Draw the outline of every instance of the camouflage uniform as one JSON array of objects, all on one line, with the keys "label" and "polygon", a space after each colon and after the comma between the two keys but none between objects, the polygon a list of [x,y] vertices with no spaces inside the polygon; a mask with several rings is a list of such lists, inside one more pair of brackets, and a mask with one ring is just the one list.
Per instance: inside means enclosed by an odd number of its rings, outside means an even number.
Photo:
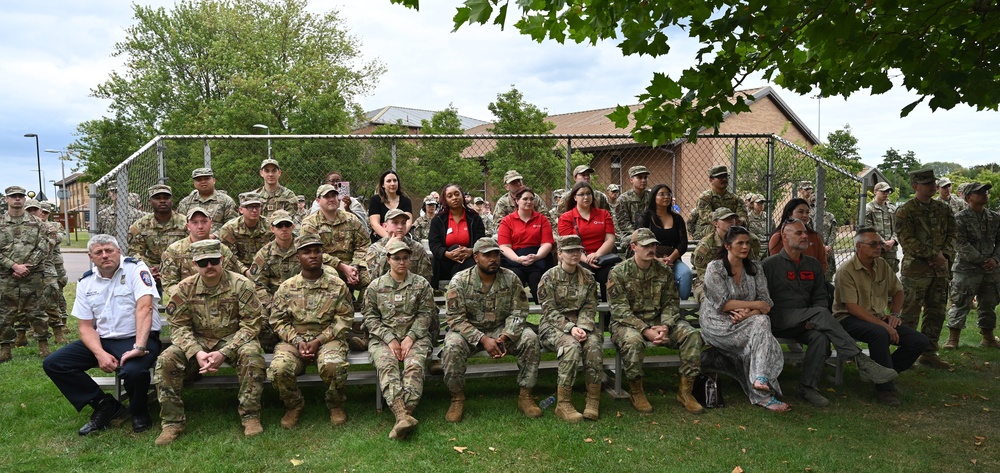
[{"label": "camouflage uniform", "polygon": [[641,196],[637,195],[634,188],[632,188],[622,194],[616,202],[614,215],[616,232],[620,240],[628,240],[635,229],[635,221],[638,217],[645,209],[651,196],[651,190],[647,188]]},{"label": "camouflage uniform", "polygon": [[446,296],[447,301],[446,322],[450,329],[446,336],[441,354],[445,383],[451,393],[464,392],[468,356],[477,346],[484,335],[493,338],[503,335],[515,345],[507,347],[508,353],[517,355],[519,371],[517,381],[522,388],[531,388],[536,384],[540,351],[538,339],[534,331],[525,325],[528,309],[528,301],[524,287],[513,272],[505,268],[500,268],[492,285],[485,291],[478,272],[478,266],[474,266],[456,273],[450,281]]},{"label": "camouflage uniform", "polygon": [[[409,247],[410,253],[410,261],[409,272],[417,274],[430,281],[432,277],[433,268],[430,256],[424,246],[418,241],[404,236],[403,242]],[[390,269],[387,259],[386,245],[388,241],[389,237],[383,237],[378,241],[370,245],[364,257],[371,278],[377,278],[387,273]]]},{"label": "camouflage uniform", "polygon": [[295,245],[291,243],[285,250],[278,247],[276,241],[271,241],[258,251],[255,255],[249,270],[251,280],[255,283],[257,294],[266,312],[270,309],[272,297],[283,282],[298,274],[301,270],[301,265],[296,255],[297,251]]},{"label": "camouflage uniform", "polygon": [[358,268],[359,281],[357,285],[349,287],[353,290],[364,290],[371,281],[369,274],[364,262],[365,252],[372,242],[360,220],[342,209],[338,209],[335,218],[331,221],[326,219],[321,211],[316,212],[303,219],[300,228],[300,234],[317,234],[323,243],[324,252],[332,257],[331,266],[335,268],[342,262],[348,265],[354,265]]},{"label": "camouflage uniform", "polygon": [[263,186],[251,192],[259,194],[262,199],[261,218],[263,220],[270,216],[275,210],[285,210],[291,215],[295,215],[298,211],[298,199],[295,193],[284,186],[278,185],[278,188],[273,192],[269,192]]},{"label": "camouflage uniform", "polygon": [[[428,331],[437,319],[438,310],[434,302],[433,293],[428,280],[410,271],[402,282],[396,282],[389,273],[375,279],[365,291],[364,324],[371,334],[368,347],[370,358],[378,373],[383,398],[391,402],[401,396],[404,404],[411,413],[422,396],[426,361],[431,352],[432,340]],[[408,336],[414,342],[400,369],[400,361],[392,354],[388,344],[394,340],[401,343]]]},{"label": "camouflage uniform", "polygon": [[[558,376],[558,387],[573,387],[580,361],[583,360],[585,383],[589,385],[600,383],[603,378],[603,332],[597,323],[598,286],[592,273],[583,267],[577,267],[576,273],[568,273],[557,265],[544,273],[539,283],[538,296],[542,309],[542,314],[539,326],[539,336],[541,345],[548,350],[555,351],[559,359]],[[587,332],[587,340],[581,344],[569,333],[573,327],[579,327]]]},{"label": "camouflage uniform", "polygon": [[[827,261],[826,270],[824,275],[827,281],[832,281],[836,270],[835,246],[837,237],[837,222],[835,217],[831,212],[825,211],[823,220],[824,226],[824,232],[821,236],[824,244],[831,247],[831,251],[827,251]],[[812,222],[816,222],[815,217]]]},{"label": "camouflage uniform", "polygon": [[348,376],[347,345],[344,337],[353,320],[353,311],[347,287],[332,268],[324,267],[322,277],[312,282],[299,274],[282,283],[274,297],[269,322],[281,341],[274,350],[274,357],[268,369],[268,377],[277,390],[287,409],[298,409],[304,406],[304,400],[297,384],[297,376],[303,374],[310,363],[301,358],[298,349],[298,343],[319,340],[320,344],[315,360],[319,374],[326,386],[325,401],[329,409],[341,407],[346,397],[344,392]]},{"label": "camouflage uniform", "polygon": [[[695,249],[691,258],[694,269],[697,276],[693,286],[693,292],[697,301],[702,302],[704,295],[704,276],[709,263],[714,260],[723,246],[723,238],[719,237],[713,226],[712,232],[701,239]],[[755,234],[749,234],[751,249],[748,258],[752,260],[758,260],[762,252],[761,242]]]},{"label": "camouflage uniform", "polygon": [[899,272],[898,243],[896,216],[897,206],[887,200],[882,206],[873,200],[866,205],[865,216],[865,225],[874,227],[883,240],[894,240],[898,244],[891,250],[882,252],[882,258],[886,260],[894,272]]},{"label": "camouflage uniform", "polygon": [[67,313],[66,308],[67,304],[63,292],[68,280],[64,265],[64,260],[61,250],[61,243],[65,237],[61,224],[53,221],[46,221],[50,246],[47,267],[51,267],[51,271],[46,268],[46,294],[44,298],[47,303],[46,314],[48,326],[56,330],[61,330],[56,327],[66,327]]},{"label": "camouflage uniform", "polygon": [[[956,223],[949,207],[945,203],[932,199],[926,204],[913,197],[897,209],[896,218],[900,246],[904,249],[901,273],[905,296],[901,317],[903,323],[912,328],[917,328],[922,308],[924,314],[920,331],[932,341],[927,351],[931,353],[938,351],[938,340],[945,317],[945,307],[947,302],[950,263],[955,260]],[[931,267],[927,261],[939,252],[943,253],[949,264],[943,267]]]},{"label": "camouflage uniform", "polygon": [[[114,236],[118,235],[117,229],[116,202],[111,202],[98,212],[98,233],[108,234]],[[148,214],[130,205],[128,209],[129,214],[126,222],[124,222],[126,228]]]},{"label": "camouflage uniform", "polygon": [[[191,256],[191,246],[193,242],[189,236],[169,245],[162,255],[160,266],[161,283],[165,300],[171,298],[169,292],[183,280],[188,277],[198,273],[196,265]],[[226,246],[222,244],[221,248],[223,269],[243,275],[247,273],[246,269]]]},{"label": "camouflage uniform", "polygon": [[151,268],[160,266],[163,254],[171,244],[188,236],[185,216],[174,211],[167,222],[161,223],[155,218],[155,214],[145,215],[129,227],[128,236],[127,255],[141,260]]},{"label": "camouflage uniform", "polygon": [[1000,263],[1000,213],[985,208],[980,215],[970,208],[960,211],[955,217],[957,228],[955,263],[952,268],[953,276],[950,287],[951,306],[948,313],[948,328],[961,330],[965,328],[967,316],[972,306],[973,298],[978,297],[978,329],[993,331],[996,327],[996,307],[1000,302],[1000,285],[998,281],[1000,274],[997,269],[986,271],[980,267],[982,263],[991,258]]},{"label": "camouflage uniform", "polygon": [[767,216],[766,212],[762,212],[758,213],[750,211],[747,216],[747,227],[750,232],[756,235],[767,235]]},{"label": "camouflage uniform", "polygon": [[185,216],[192,207],[200,207],[209,212],[212,223],[212,233],[217,235],[223,224],[239,216],[237,203],[231,197],[222,190],[216,189],[213,194],[205,198],[201,197],[198,190],[194,190],[188,195],[181,200],[177,207],[177,213]]},{"label": "camouflage uniform", "polygon": [[742,222],[748,222],[748,217],[745,205],[736,194],[727,190],[722,194],[717,194],[713,189],[708,189],[700,194],[697,200],[698,221],[698,225],[693,233],[694,237],[699,239],[714,231],[712,215],[715,209],[722,207],[729,208],[739,216]]},{"label": "camouflage uniform", "polygon": [[617,265],[611,270],[607,285],[608,299],[611,310],[610,326],[611,336],[621,355],[627,380],[634,381],[643,377],[643,363],[647,342],[641,332],[650,326],[661,325],[668,327],[670,340],[666,346],[679,350],[681,365],[679,371],[684,377],[694,377],[700,373],[700,361],[703,342],[700,333],[682,318],[679,306],[679,297],[672,269],[656,260],[651,262],[651,267],[645,270],[639,268],[633,257]]},{"label": "camouflage uniform", "polygon": [[414,224],[411,229],[414,239],[418,240],[424,240],[428,239],[429,234],[430,222],[433,215],[424,215],[416,219]]},{"label": "camouflage uniform", "polygon": [[[12,344],[15,339],[14,326],[23,323],[25,327],[30,326],[36,339],[40,341],[48,341],[48,332],[45,299],[42,295],[45,287],[45,270],[49,256],[50,244],[47,225],[41,220],[26,212],[20,217],[12,217],[9,213],[0,218],[0,265],[6,273],[0,280],[0,345]],[[22,278],[13,278],[12,273],[13,264],[25,264],[31,267],[29,274]]]},{"label": "camouflage uniform", "polygon": [[256,339],[262,323],[261,308],[250,280],[236,273],[225,270],[217,287],[207,287],[199,274],[186,278],[178,284],[167,305],[167,318],[171,328],[172,345],[163,350],[157,361],[154,374],[158,400],[161,406],[161,421],[164,428],[173,425],[185,425],[184,402],[181,397],[184,380],[198,372],[198,363],[194,356],[200,351],[219,351],[236,370],[240,381],[238,411],[243,421],[259,418],[261,405],[260,401],[265,379],[265,362],[261,348]]},{"label": "camouflage uniform", "polygon": [[956,216],[959,212],[968,208],[968,204],[963,200],[952,194],[947,202],[939,196],[934,197],[934,199],[946,204],[952,212]]},{"label": "camouflage uniform", "polygon": [[217,234],[220,241],[231,250],[236,257],[244,266],[249,267],[253,262],[253,258],[262,247],[275,238],[270,229],[270,225],[266,219],[261,216],[255,228],[248,228],[242,215],[225,223]]}]

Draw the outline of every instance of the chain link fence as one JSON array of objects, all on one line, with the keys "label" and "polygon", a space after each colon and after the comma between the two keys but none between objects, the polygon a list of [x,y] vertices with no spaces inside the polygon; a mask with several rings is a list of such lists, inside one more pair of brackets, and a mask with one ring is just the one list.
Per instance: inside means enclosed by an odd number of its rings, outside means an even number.
[{"label": "chain link fence", "polygon": [[238,194],[262,187],[259,163],[270,156],[279,161],[282,171],[280,184],[306,197],[307,205],[313,201],[316,189],[328,173],[338,171],[349,184],[350,193],[366,204],[376,189],[377,180],[383,172],[392,168],[398,172],[402,191],[412,200],[415,213],[426,195],[454,182],[475,197],[483,197],[491,207],[504,192],[502,177],[509,168],[521,172],[526,183],[552,208],[555,189],[568,189],[573,183],[572,169],[583,163],[595,169],[591,185],[604,192],[611,183],[630,190],[629,167],[643,165],[650,169],[649,188],[661,182],[671,186],[681,214],[687,219],[700,193],[709,188],[708,169],[719,164],[730,167],[730,188],[741,198],[750,192],[765,196],[766,233],[772,232],[783,205],[796,194],[802,180],[812,183],[817,197],[814,228],[831,239],[838,263],[850,257],[849,226],[856,223],[863,208],[864,185],[858,177],[775,135],[705,135],[693,143],[681,141],[653,148],[637,142],[627,135],[245,135],[237,136],[164,136],[155,138],[91,186],[91,232],[112,233],[125,245],[129,224],[150,210],[146,188],[163,182],[173,188],[175,204],[194,190],[190,172],[197,167],[213,167],[217,186],[238,201]]}]

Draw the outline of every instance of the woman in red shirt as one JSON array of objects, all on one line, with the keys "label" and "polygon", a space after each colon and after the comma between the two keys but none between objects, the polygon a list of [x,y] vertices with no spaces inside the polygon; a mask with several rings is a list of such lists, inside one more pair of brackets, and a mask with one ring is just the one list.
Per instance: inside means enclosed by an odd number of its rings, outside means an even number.
[{"label": "woman in red shirt", "polygon": [[537,304],[537,289],[540,278],[548,268],[546,258],[549,254],[554,243],[552,228],[546,217],[534,210],[535,192],[529,187],[525,186],[515,192],[513,196],[517,210],[503,218],[498,227],[498,241],[502,254],[501,265],[515,272],[523,284],[528,284],[533,298]]},{"label": "woman in red shirt", "polygon": [[434,266],[432,286],[437,289],[441,280],[449,280],[458,271],[474,266],[472,247],[476,240],[485,236],[485,228],[482,218],[465,203],[462,189],[456,184],[447,184],[441,192],[439,209],[431,220],[428,238],[428,244],[433,256]]},{"label": "woman in red shirt", "polygon": [[580,264],[595,274],[595,278],[600,285],[602,300],[606,300],[606,284],[608,275],[613,264],[598,265],[597,261],[600,257],[615,252],[615,231],[613,219],[609,211],[594,206],[594,191],[588,182],[582,181],[577,183],[565,197],[567,211],[560,216],[558,222],[558,232],[560,236],[575,234],[580,236],[584,249],[585,254],[581,259]]}]

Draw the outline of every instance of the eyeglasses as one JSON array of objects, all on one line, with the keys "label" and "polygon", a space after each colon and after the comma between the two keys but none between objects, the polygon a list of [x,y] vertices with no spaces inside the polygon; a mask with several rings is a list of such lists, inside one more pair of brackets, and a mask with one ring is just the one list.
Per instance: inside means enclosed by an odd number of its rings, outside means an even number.
[{"label": "eyeglasses", "polygon": [[533,201],[536,199],[533,197],[524,196],[526,197],[522,197],[518,200],[520,200],[528,202]]},{"label": "eyeglasses", "polygon": [[207,259],[202,259],[195,262],[197,266],[201,268],[205,268],[211,265],[213,266],[221,264],[221,258],[205,258]]},{"label": "eyeglasses", "polygon": [[884,246],[884,242],[880,241],[873,241],[869,242],[860,242],[860,244],[867,246],[873,249],[877,248],[881,248]]},{"label": "eyeglasses", "polygon": [[283,221],[272,225],[275,227],[281,229],[289,228],[293,226],[294,225],[290,222]]}]

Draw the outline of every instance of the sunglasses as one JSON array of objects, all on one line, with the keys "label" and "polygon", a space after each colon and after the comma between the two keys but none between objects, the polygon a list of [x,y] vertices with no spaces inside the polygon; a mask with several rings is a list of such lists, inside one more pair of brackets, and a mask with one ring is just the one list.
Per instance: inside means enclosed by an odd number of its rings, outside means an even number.
[{"label": "sunglasses", "polygon": [[221,264],[221,258],[207,258],[205,259],[199,260],[195,262],[197,266],[201,268],[205,268],[211,265],[213,266]]},{"label": "sunglasses", "polygon": [[293,224],[289,222],[282,221],[275,224],[273,226],[280,229],[289,228],[293,226]]}]

